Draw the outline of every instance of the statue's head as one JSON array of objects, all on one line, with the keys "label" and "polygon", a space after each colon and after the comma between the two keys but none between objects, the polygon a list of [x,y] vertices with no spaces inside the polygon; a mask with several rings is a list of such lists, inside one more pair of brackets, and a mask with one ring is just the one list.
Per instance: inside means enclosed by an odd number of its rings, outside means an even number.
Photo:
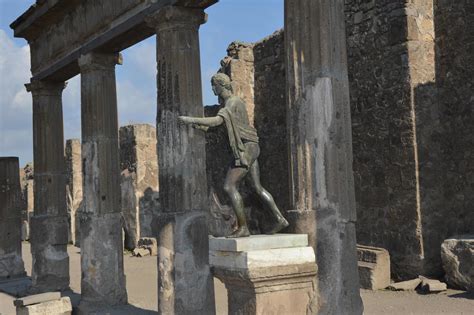
[{"label": "statue's head", "polygon": [[216,73],[211,79],[212,89],[215,95],[221,95],[223,91],[228,91],[232,93],[232,87],[230,77],[223,73]]}]

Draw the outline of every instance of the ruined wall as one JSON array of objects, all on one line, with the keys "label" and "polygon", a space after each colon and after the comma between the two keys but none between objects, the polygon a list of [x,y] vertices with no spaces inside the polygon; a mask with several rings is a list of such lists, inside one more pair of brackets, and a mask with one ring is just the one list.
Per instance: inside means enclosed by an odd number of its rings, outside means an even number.
[{"label": "ruined wall", "polygon": [[83,182],[81,148],[81,141],[78,139],[70,139],[66,141],[65,152],[65,161],[67,177],[67,210],[68,212],[70,229],[69,230],[69,241],[75,245],[79,245],[80,233],[79,223],[80,211],[82,205],[83,193]]},{"label": "ruined wall", "polygon": [[[436,87],[438,94],[438,118],[441,132],[433,133],[434,140],[438,145],[437,150],[442,159],[441,167],[444,171],[439,179],[438,183],[443,189],[442,193],[443,203],[429,211],[422,218],[422,224],[425,243],[425,248],[436,247],[436,252],[425,251],[426,259],[438,262],[440,258],[440,244],[446,238],[461,234],[474,233],[474,97],[474,2],[465,0],[457,1],[434,0],[434,20],[436,39],[436,51],[435,55],[436,69],[435,82],[428,85]],[[419,86],[420,93],[428,87]]]},{"label": "ruined wall", "polygon": [[422,266],[422,243],[419,216],[420,216],[417,191],[416,155],[413,105],[409,55],[407,43],[407,20],[404,1],[360,1],[346,0],[346,18],[352,123],[354,162],[354,175],[357,205],[357,239],[360,244],[386,248],[390,253],[394,272],[412,276],[418,275]]},{"label": "ruined wall", "polygon": [[119,133],[120,141],[121,188],[122,200],[121,204],[122,208],[122,215],[124,220],[125,240],[125,247],[129,249],[133,249],[137,246],[138,240],[142,237],[152,237],[158,234],[153,229],[153,223],[159,206],[158,177],[158,168],[156,130],[153,126],[145,124],[122,126]]},{"label": "ruined wall", "polygon": [[396,278],[407,278],[423,274],[440,276],[442,272],[440,257],[440,245],[445,238],[460,233],[472,232],[473,213],[472,156],[474,150],[473,127],[473,56],[466,47],[473,46],[473,6],[465,1],[453,2],[427,0],[401,1],[346,1],[349,66],[353,128],[354,164],[357,199],[357,235],[359,243],[386,248],[390,253],[393,266],[392,270]]},{"label": "ruined wall", "polygon": [[29,240],[30,229],[29,224],[30,217],[33,215],[34,205],[34,169],[33,164],[34,163],[30,162],[20,169],[20,178],[22,197],[22,211],[21,215],[22,221],[22,227],[21,236],[23,241]]}]

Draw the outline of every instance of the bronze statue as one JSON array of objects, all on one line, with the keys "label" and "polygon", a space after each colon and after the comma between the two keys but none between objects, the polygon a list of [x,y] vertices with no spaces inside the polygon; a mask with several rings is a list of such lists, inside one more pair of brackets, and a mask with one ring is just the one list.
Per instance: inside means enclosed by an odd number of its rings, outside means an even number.
[{"label": "bronze statue", "polygon": [[180,123],[193,125],[194,127],[205,131],[210,127],[215,127],[225,124],[227,130],[229,142],[234,158],[234,163],[228,170],[225,181],[224,188],[229,197],[238,221],[238,229],[228,237],[245,237],[250,235],[244,210],[243,200],[238,190],[239,183],[250,173],[249,183],[254,192],[258,195],[262,202],[271,212],[277,221],[274,227],[266,234],[274,234],[288,226],[288,222],[283,216],[277,206],[271,194],[263,188],[260,182],[260,176],[259,165],[257,159],[260,153],[259,140],[256,129],[250,125],[245,103],[242,99],[233,94],[230,78],[221,72],[212,77],[211,82],[214,94],[218,96],[219,104],[224,106],[215,117],[205,117],[207,118],[196,117],[180,116],[178,119]]}]

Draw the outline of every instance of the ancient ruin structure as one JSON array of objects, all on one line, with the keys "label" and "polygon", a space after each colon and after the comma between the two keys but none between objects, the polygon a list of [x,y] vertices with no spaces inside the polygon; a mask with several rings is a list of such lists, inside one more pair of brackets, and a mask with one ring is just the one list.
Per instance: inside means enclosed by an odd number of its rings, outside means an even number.
[{"label": "ancient ruin structure", "polygon": [[474,124],[472,86],[474,55],[464,48],[474,43],[474,7],[466,2],[424,1],[412,1],[370,2],[346,1],[346,16],[354,149],[354,168],[358,218],[357,239],[360,244],[382,247],[390,251],[393,277],[405,279],[425,275],[441,275],[443,271],[441,265],[440,248],[443,240],[454,235],[472,232],[474,221],[472,183],[474,167],[472,161],[474,146],[473,128]]},{"label": "ancient ruin structure", "polygon": [[22,192],[23,201],[22,222],[22,240],[24,241],[29,240],[29,223],[30,219],[33,214],[34,206],[34,168],[32,163],[27,163],[24,167],[20,169],[20,180]]},{"label": "ancient ruin structure", "polygon": [[69,239],[72,244],[78,245],[80,237],[79,219],[80,215],[80,209],[82,205],[83,193],[82,181],[83,181],[81,150],[81,141],[78,139],[70,139],[66,141],[65,155],[67,178],[67,207],[69,219],[69,232],[70,234]]},{"label": "ancient ruin structure", "polygon": [[152,237],[156,235],[157,231],[153,231],[153,224],[159,205],[158,180],[158,164],[157,151],[156,130],[153,126],[145,124],[122,126],[119,132],[121,176],[121,202],[122,214],[124,222],[125,241],[125,247],[132,250],[137,246],[138,242],[141,237]]},{"label": "ancient ruin structure", "polygon": [[[66,80],[81,73],[82,159],[84,176],[80,228],[82,278],[80,311],[85,312],[103,307],[127,303],[123,268],[120,195],[120,170],[115,65],[121,63],[120,51],[152,35],[157,35],[158,95],[157,136],[158,142],[160,199],[161,208],[157,216],[159,313],[164,314],[211,314],[215,313],[212,276],[209,264],[205,136],[200,131],[177,125],[178,115],[203,116],[198,27],[206,21],[205,9],[217,0],[127,1],[39,1],[12,24],[16,36],[28,39],[31,51],[32,80],[27,86],[33,97],[35,185],[35,204],[32,222],[33,286],[39,291],[62,290],[68,287],[69,280],[67,251],[68,230],[61,94]],[[320,2],[287,0],[285,7],[285,41],[286,87],[287,93],[289,172],[288,201],[284,204],[292,224],[290,231],[309,235],[309,244],[315,250],[318,268],[311,305],[320,305],[319,314],[344,313],[361,314],[362,308],[358,287],[357,264],[355,240],[355,206],[351,159],[352,155],[343,2],[325,0]]]},{"label": "ancient ruin structure", "polygon": [[0,280],[22,276],[26,275],[22,257],[21,236],[21,204],[21,193],[19,173],[19,163],[17,157],[0,157],[0,230],[2,234],[0,241]]}]

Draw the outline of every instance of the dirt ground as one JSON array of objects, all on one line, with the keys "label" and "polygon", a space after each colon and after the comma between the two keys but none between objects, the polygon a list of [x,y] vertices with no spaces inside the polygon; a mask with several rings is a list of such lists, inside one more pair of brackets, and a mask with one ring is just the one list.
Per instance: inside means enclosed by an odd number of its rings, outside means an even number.
[{"label": "dirt ground", "polygon": [[[368,291],[362,289],[361,294],[365,309],[364,314],[371,315],[399,315],[422,314],[430,315],[441,314],[453,314],[474,315],[474,295],[461,291],[449,291],[433,295],[421,295],[414,292]],[[126,255],[124,261],[129,301],[133,306],[127,313],[132,314],[156,314],[157,308],[157,282],[156,257],[137,258]],[[73,304],[77,303],[80,291],[80,250],[70,245],[68,249],[70,260],[71,289],[77,294],[73,295]],[[226,289],[220,281],[216,279],[215,283],[216,305],[217,314],[222,315],[227,314],[227,298]],[[0,293],[0,315],[7,315],[14,314],[13,299],[5,294]],[[26,268],[29,275],[31,268],[31,257],[29,243],[23,243],[23,254]]]}]

